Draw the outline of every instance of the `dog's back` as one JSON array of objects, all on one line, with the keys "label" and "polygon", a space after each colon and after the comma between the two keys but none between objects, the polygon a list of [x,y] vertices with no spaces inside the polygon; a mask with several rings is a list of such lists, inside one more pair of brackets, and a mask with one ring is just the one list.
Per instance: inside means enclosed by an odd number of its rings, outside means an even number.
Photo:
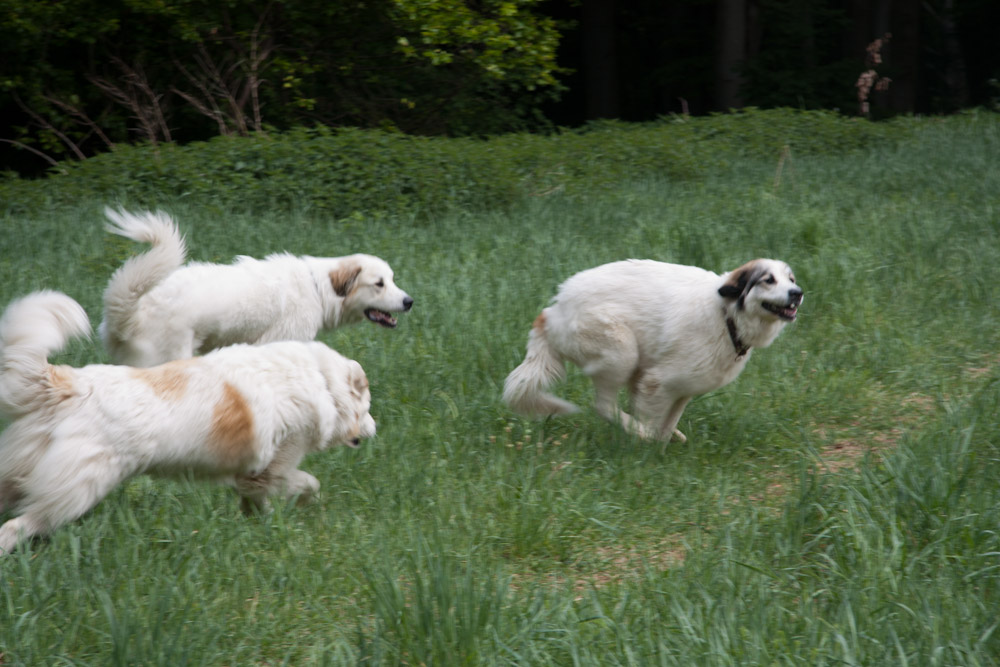
[{"label": "dog's back", "polygon": [[663,330],[670,330],[674,339],[683,337],[686,328],[699,326],[704,317],[703,310],[710,305],[715,305],[715,292],[719,278],[717,274],[698,267],[665,263],[651,260],[624,260],[603,265],[577,273],[562,284],[546,313],[546,332],[553,345],[565,356],[580,364],[585,363],[583,359],[576,360],[578,347],[586,344],[586,332],[603,330],[612,322],[628,328],[640,344],[663,340]]}]

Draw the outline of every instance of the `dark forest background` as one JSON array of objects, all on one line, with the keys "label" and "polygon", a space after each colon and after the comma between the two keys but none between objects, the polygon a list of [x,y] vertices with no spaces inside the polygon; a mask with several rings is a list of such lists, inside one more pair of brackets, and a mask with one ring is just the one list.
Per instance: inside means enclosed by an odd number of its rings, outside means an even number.
[{"label": "dark forest background", "polygon": [[879,118],[908,113],[947,113],[971,106],[997,107],[1000,95],[999,1],[991,0],[288,0],[0,0],[0,168],[35,176],[64,159],[82,159],[128,142],[186,142],[220,135],[265,133],[303,126],[362,127],[429,135],[481,136],[513,131],[547,131],[599,119],[645,121],[671,114],[703,114],[748,106],[834,109],[846,114]]}]

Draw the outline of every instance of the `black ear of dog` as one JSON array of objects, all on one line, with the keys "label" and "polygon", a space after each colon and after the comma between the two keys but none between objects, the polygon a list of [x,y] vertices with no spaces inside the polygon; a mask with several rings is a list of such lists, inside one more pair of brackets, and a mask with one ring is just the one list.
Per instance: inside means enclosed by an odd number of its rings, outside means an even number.
[{"label": "black ear of dog", "polygon": [[738,298],[742,293],[742,288],[737,285],[739,284],[731,284],[727,282],[718,289],[718,294],[724,298]]},{"label": "black ear of dog", "polygon": [[738,307],[742,309],[746,295],[763,277],[767,270],[755,260],[745,264],[731,272],[727,281],[718,289],[718,293],[724,298],[739,299]]}]

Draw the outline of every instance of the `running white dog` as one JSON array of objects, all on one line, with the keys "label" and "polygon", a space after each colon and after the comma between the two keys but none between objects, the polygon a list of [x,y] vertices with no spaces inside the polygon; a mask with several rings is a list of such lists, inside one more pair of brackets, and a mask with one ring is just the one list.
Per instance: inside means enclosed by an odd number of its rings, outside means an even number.
[{"label": "running white dog", "polygon": [[0,526],[0,555],[10,552],[21,540],[49,532],[87,512],[121,482],[140,473],[170,474],[187,472],[232,484],[242,497],[244,510],[266,507],[270,494],[307,497],[319,490],[319,481],[297,467],[306,454],[338,444],[352,446],[375,434],[375,423],[369,413],[370,393],[363,367],[318,342],[278,342],[260,346],[236,345],[196,358],[145,369],[108,365],[93,365],[80,368],[49,364],[46,356],[64,347],[70,338],[90,333],[89,321],[83,309],[68,296],[55,292],[38,292],[9,305],[0,322],[0,412],[12,422],[0,437],[0,513],[15,509],[19,515]]},{"label": "running white dog", "polygon": [[372,255],[358,254],[336,258],[298,257],[285,253],[271,255],[262,260],[241,256],[233,264],[185,263],[186,246],[175,223],[165,212],[133,214],[106,208],[109,232],[152,245],[150,251],[127,260],[113,275],[104,295],[105,313],[98,331],[114,362],[143,368],[237,343],[257,344],[281,340],[312,340],[320,330],[367,320],[392,329],[397,323],[390,313],[410,310],[414,300],[393,283],[393,272],[386,262]]},{"label": "running white dog", "polygon": [[[795,316],[804,296],[787,263],[759,258],[721,276],[701,268],[644,260],[619,261],[580,272],[564,282],[550,307],[544,309],[532,325],[525,360],[505,379],[504,400],[516,411],[534,417],[574,412],[577,407],[544,391],[565,374],[564,359],[579,366],[595,385],[595,407],[599,414],[642,438],[667,440],[673,435],[685,442],[685,436],[675,428],[690,398],[720,388],[735,379],[745,366],[752,348],[767,347]],[[635,418],[618,408],[618,391],[627,386],[632,398]]]}]

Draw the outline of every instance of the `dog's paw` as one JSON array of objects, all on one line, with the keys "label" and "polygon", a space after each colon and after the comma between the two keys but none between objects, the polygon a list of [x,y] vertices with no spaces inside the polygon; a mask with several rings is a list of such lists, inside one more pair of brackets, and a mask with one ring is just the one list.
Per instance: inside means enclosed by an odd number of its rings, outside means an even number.
[{"label": "dog's paw", "polygon": [[262,498],[241,496],[240,507],[243,514],[247,516],[264,515],[269,514],[272,510],[270,503],[266,497]]},{"label": "dog's paw", "polygon": [[679,430],[675,428],[670,436],[672,437],[667,440],[675,440],[681,443],[687,443],[687,437]]},{"label": "dog's paw", "polygon": [[320,488],[320,483],[314,476],[304,471],[296,470],[291,473],[286,481],[284,492],[287,498],[295,498],[298,504],[302,504],[310,502],[316,495]]}]

